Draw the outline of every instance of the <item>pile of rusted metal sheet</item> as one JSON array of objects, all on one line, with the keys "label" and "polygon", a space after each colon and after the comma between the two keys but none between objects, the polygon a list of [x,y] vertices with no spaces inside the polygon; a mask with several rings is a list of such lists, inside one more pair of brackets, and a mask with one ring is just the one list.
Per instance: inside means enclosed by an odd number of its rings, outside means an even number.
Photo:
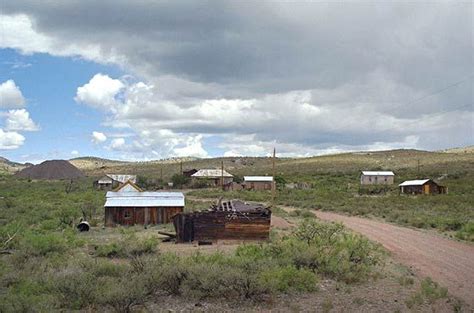
[{"label": "pile of rusted metal sheet", "polygon": [[232,201],[220,202],[216,205],[212,205],[210,209],[205,211],[186,213],[180,213],[173,216],[173,222],[176,233],[176,240],[178,243],[199,241],[210,241],[215,242],[219,240],[267,240],[269,236],[271,216],[271,210],[266,206],[259,204],[251,204],[243,202],[239,200],[230,200]]}]

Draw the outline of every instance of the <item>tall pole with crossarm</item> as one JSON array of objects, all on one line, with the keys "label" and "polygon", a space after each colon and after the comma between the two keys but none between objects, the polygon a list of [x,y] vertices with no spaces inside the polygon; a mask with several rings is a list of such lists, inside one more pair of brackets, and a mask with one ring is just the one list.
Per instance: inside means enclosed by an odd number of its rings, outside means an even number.
[{"label": "tall pole with crossarm", "polygon": [[276,154],[276,150],[275,147],[273,151],[272,164],[272,174],[273,178],[272,183],[272,197],[271,204],[272,208],[274,206],[276,190],[275,171],[275,162]]}]

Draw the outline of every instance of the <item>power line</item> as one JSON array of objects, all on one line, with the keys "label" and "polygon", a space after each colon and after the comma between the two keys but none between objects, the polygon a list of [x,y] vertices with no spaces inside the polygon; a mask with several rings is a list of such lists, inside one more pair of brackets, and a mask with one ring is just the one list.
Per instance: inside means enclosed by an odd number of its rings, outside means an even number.
[{"label": "power line", "polygon": [[410,105],[418,102],[432,96],[443,92],[451,88],[459,85],[469,80],[473,77],[474,77],[474,74],[472,74],[470,75],[464,79],[456,82],[438,90],[434,91],[431,93],[423,96],[408,103],[406,104],[409,105]]}]

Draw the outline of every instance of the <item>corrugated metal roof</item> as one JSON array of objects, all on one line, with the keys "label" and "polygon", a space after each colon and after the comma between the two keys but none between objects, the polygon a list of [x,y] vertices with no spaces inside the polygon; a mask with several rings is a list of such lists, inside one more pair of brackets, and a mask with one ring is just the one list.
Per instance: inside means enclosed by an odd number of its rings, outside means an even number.
[{"label": "corrugated metal roof", "polygon": [[105,207],[184,207],[185,203],[185,198],[183,193],[179,192],[113,192],[109,191],[106,195],[106,200]]},{"label": "corrugated metal roof", "polygon": [[244,181],[249,182],[271,182],[273,181],[273,177],[271,176],[244,176]]},{"label": "corrugated metal roof", "polygon": [[133,182],[134,183],[136,183],[136,180],[137,176],[135,175],[114,174],[106,174],[107,176],[115,181],[117,181],[123,183],[124,183],[129,180]]},{"label": "corrugated metal roof", "polygon": [[395,174],[391,171],[362,171],[362,174],[368,176],[394,176]]},{"label": "corrugated metal roof", "polygon": [[223,176],[225,177],[232,177],[234,176],[224,170],[222,173],[222,170],[220,169],[200,169],[200,170],[195,173],[196,174],[191,175],[191,177],[210,178],[219,178]]},{"label": "corrugated metal roof", "polygon": [[402,183],[398,185],[400,186],[409,186],[418,185],[422,185],[429,181],[431,179],[425,179],[423,180],[413,180],[405,181]]},{"label": "corrugated metal roof", "polygon": [[98,184],[112,184],[113,180],[110,178],[106,176],[107,177],[104,177],[98,180]]}]

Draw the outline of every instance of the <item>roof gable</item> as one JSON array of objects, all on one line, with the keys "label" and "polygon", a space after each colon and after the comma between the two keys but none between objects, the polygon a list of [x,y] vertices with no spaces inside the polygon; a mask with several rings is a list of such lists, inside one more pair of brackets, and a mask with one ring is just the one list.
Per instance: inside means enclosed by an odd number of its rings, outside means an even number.
[{"label": "roof gable", "polygon": [[131,181],[129,180],[127,181],[114,190],[116,192],[142,192],[143,190],[134,183]]}]

